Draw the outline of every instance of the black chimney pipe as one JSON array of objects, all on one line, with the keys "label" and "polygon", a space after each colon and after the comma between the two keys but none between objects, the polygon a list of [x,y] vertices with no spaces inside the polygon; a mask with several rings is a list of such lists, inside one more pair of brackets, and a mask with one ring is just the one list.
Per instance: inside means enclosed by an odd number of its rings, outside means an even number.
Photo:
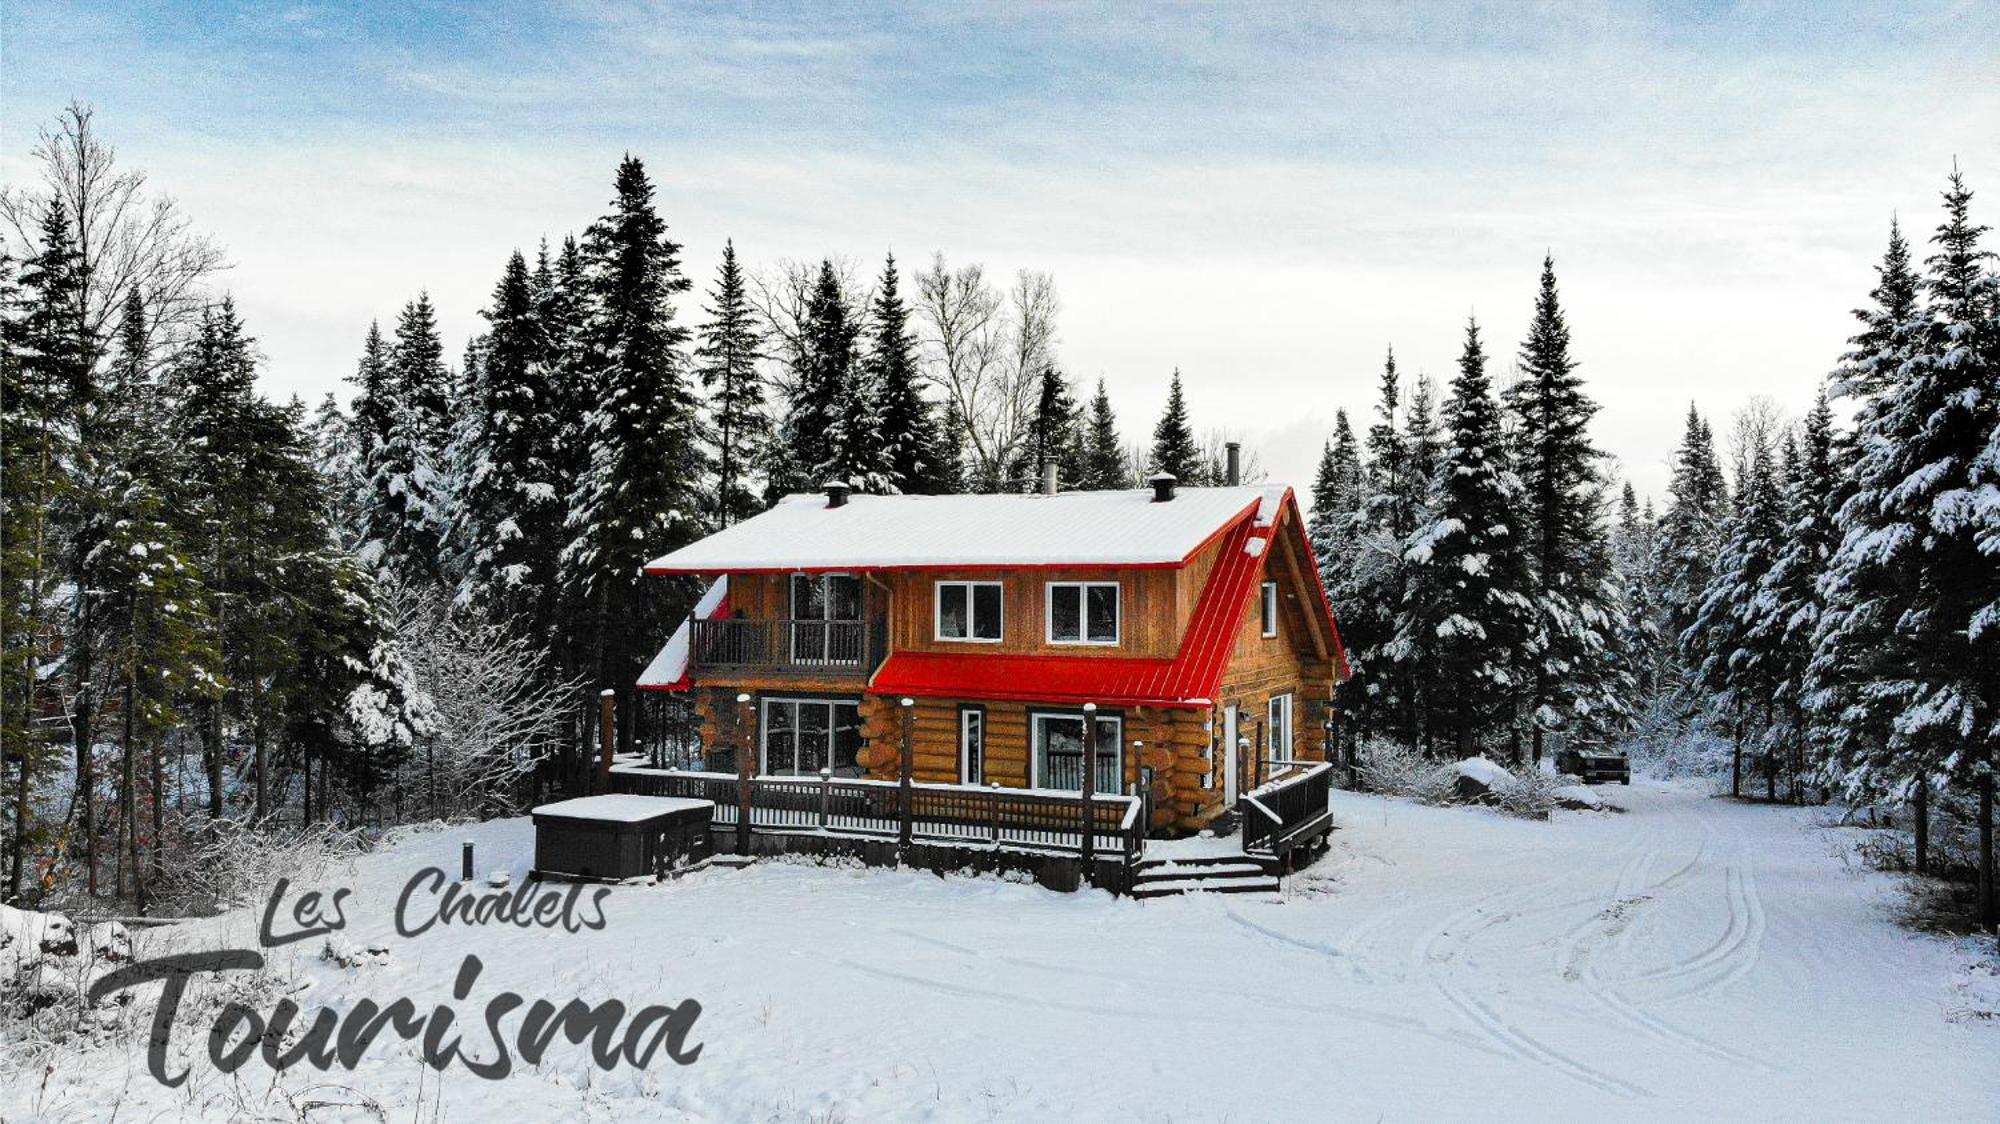
[{"label": "black chimney pipe", "polygon": [[1177,478],[1173,473],[1161,472],[1148,477],[1147,482],[1154,490],[1152,502],[1168,502],[1175,499]]},{"label": "black chimney pipe", "polygon": [[1225,442],[1226,466],[1225,480],[1228,486],[1235,487],[1241,483],[1240,474],[1240,459],[1241,443],[1236,441]]},{"label": "black chimney pipe", "polygon": [[827,496],[827,505],[828,509],[839,508],[846,505],[852,486],[849,482],[837,480],[828,480],[822,486]]}]

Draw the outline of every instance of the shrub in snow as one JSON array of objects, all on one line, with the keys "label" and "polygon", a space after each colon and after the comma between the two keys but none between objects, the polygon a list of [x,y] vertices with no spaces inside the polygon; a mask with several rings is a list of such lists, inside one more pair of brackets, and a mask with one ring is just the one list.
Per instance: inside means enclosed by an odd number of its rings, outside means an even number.
[{"label": "shrub in snow", "polygon": [[1359,771],[1368,789],[1388,795],[1407,797],[1434,804],[1448,802],[1454,795],[1455,774],[1449,765],[1423,754],[1415,748],[1387,738],[1373,737],[1363,740],[1358,747],[1360,764]]},{"label": "shrub in snow", "polygon": [[290,830],[268,826],[257,830],[242,821],[223,819],[208,822],[205,837],[176,855],[159,887],[160,897],[173,909],[205,915],[261,899],[281,877],[301,881],[326,881],[328,873],[345,869],[370,843],[361,830],[341,830],[322,825]]}]

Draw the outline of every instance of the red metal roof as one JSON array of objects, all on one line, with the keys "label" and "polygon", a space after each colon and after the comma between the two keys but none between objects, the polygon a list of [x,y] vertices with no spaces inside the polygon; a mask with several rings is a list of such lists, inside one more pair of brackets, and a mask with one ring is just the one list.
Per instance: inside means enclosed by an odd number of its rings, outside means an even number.
[{"label": "red metal roof", "polygon": [[[1244,514],[1227,531],[1205,589],[1192,614],[1178,654],[1173,659],[922,652],[891,653],[870,684],[870,693],[1047,701],[1093,701],[1103,705],[1151,705],[1200,709],[1212,703],[1236,640],[1237,629],[1279,520],[1259,527],[1253,510]],[[1265,544],[1254,553],[1247,546],[1255,540]]]},{"label": "red metal roof", "polygon": [[[1134,705],[1195,709],[1211,706],[1234,647],[1238,629],[1279,527],[1289,523],[1331,633],[1331,651],[1339,677],[1349,673],[1333,612],[1292,494],[1288,488],[1265,526],[1257,520],[1263,505],[1253,505],[1217,529],[1202,548],[1220,541],[1219,554],[1174,659],[969,652],[892,652],[871,680],[869,693],[919,696]],[[690,685],[689,669],[682,665],[670,683],[647,684],[649,690],[686,690]],[[713,616],[726,615],[726,601]],[[1199,548],[1182,563],[1192,562]]]}]

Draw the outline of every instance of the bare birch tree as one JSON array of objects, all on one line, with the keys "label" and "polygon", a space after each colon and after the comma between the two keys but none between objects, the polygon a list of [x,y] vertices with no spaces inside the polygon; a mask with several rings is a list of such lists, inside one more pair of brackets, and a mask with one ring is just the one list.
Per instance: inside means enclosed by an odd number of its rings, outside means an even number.
[{"label": "bare birch tree", "polygon": [[171,350],[164,345],[180,337],[199,315],[205,299],[203,282],[226,266],[221,247],[193,231],[191,221],[172,198],[148,193],[143,172],[119,170],[114,149],[98,139],[93,127],[93,110],[86,103],[72,102],[41,135],[32,157],[42,167],[39,186],[0,188],[0,238],[16,258],[32,257],[42,222],[55,200],[61,199],[72,220],[84,278],[84,324],[92,340],[107,340],[129,293],[136,288],[144,300],[147,352],[162,363]]},{"label": "bare birch tree", "polygon": [[987,280],[982,266],[976,263],[952,269],[940,252],[916,276],[916,304],[929,377],[953,403],[966,422],[973,478],[985,487],[997,486],[1034,413],[1042,368],[1053,360],[1059,302],[1051,276],[1023,269],[1004,295]]}]

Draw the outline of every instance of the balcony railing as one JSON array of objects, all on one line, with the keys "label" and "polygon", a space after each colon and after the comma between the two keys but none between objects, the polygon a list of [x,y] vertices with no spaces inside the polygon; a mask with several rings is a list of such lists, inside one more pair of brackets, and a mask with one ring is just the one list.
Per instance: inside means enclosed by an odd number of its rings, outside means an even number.
[{"label": "balcony railing", "polygon": [[859,620],[792,619],[768,620],[722,618],[692,621],[692,656],[696,669],[810,672],[872,671],[885,655],[886,625],[883,619]]}]

